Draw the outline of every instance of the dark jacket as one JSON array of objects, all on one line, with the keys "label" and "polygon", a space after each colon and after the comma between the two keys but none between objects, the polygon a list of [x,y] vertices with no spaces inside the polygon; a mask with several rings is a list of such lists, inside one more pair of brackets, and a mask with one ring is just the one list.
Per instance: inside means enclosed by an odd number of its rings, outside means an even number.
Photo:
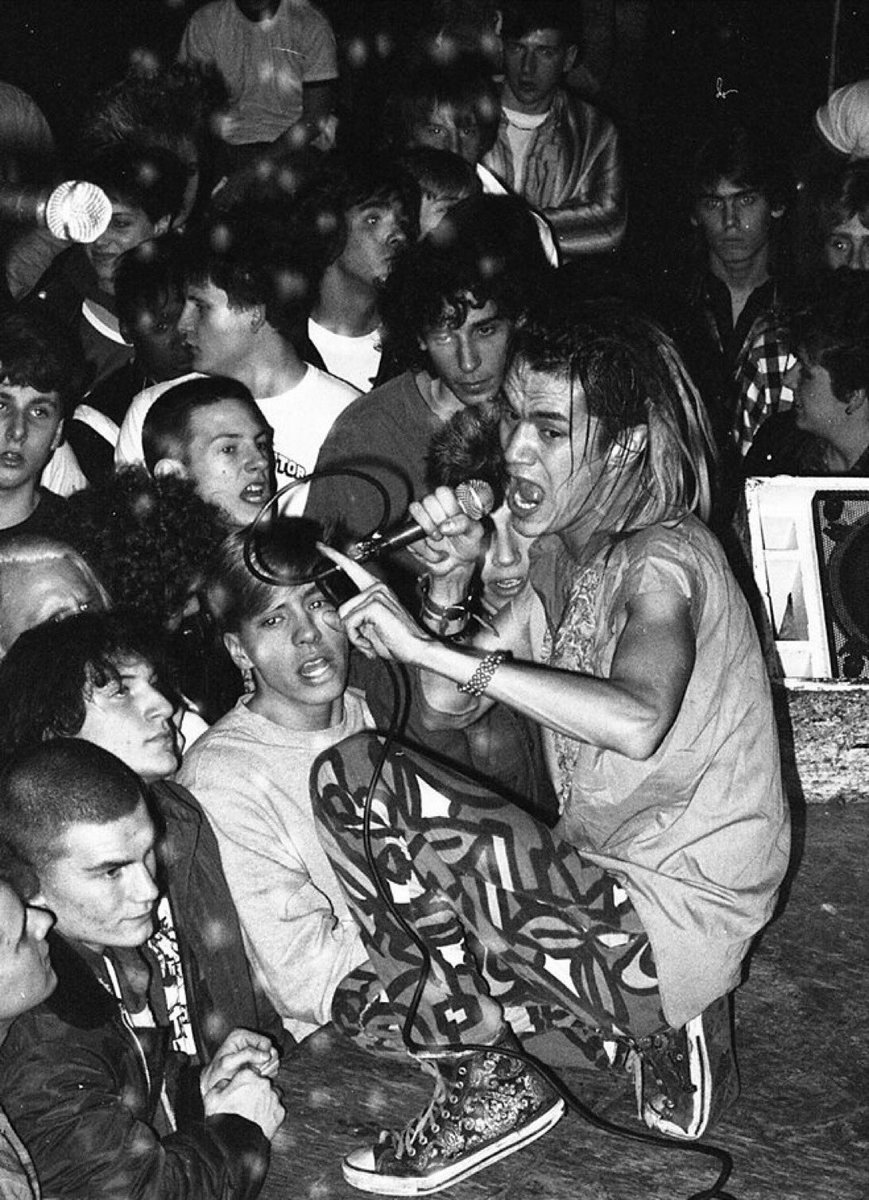
[{"label": "dark jacket", "polygon": [[534,132],[526,161],[525,180],[517,180],[507,130],[508,120],[503,111],[495,144],[483,159],[484,165],[546,218],[554,232],[560,253],[565,259],[616,251],[626,230],[625,180],[618,134],[611,120],[597,108],[560,88],[542,125]]},{"label": "dark jacket", "polygon": [[54,995],[16,1020],[0,1052],[0,1099],[34,1162],[45,1195],[74,1200],[245,1200],[258,1194],[268,1168],[269,1143],[257,1125],[235,1114],[204,1117],[195,1077],[189,1072],[174,1094],[178,1131],[171,1132],[160,1107],[163,1082],[176,1076],[177,1056],[168,1048],[163,1030],[133,1030],[125,1023],[120,1002],[101,984],[99,959],[50,934],[51,954],[59,982]]},{"label": "dark jacket", "polygon": [[158,853],[163,876],[161,889],[168,892],[176,925],[186,987],[195,1018],[193,1024],[200,1060],[209,1062],[217,1048],[232,1029],[242,1027],[270,1035],[279,1048],[288,1036],[272,1004],[253,981],[244,950],[237,914],[224,876],[215,835],[198,801],[181,784],[161,780],[149,789],[160,836]]}]

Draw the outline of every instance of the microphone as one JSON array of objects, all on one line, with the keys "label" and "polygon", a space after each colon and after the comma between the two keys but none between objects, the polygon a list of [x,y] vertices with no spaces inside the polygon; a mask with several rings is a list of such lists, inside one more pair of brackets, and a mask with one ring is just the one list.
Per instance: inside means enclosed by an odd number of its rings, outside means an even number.
[{"label": "microphone", "polygon": [[[376,534],[357,543],[348,556],[359,562],[365,562],[406,546],[425,537],[426,533],[418,523],[409,520],[390,533]],[[473,479],[458,484],[455,493],[460,508],[465,515],[474,520],[480,520],[491,513],[494,507],[495,497],[492,487],[484,480]]]},{"label": "microphone", "polygon": [[102,189],[87,181],[68,180],[52,189],[37,190],[0,183],[0,219],[45,226],[56,238],[81,243],[93,243],[108,229],[112,214],[111,202]]}]

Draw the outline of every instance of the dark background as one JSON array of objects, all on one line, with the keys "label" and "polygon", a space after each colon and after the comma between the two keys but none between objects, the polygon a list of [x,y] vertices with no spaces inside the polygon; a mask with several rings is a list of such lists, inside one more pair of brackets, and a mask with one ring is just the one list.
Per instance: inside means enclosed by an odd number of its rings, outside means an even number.
[{"label": "dark background", "polygon": [[[648,241],[650,221],[666,242],[678,207],[681,170],[697,143],[717,118],[739,112],[758,118],[774,131],[786,155],[800,154],[812,139],[812,112],[828,95],[834,0],[615,0],[615,7],[607,0],[586,0],[586,60],[604,68],[603,89],[594,99],[612,112],[625,138],[631,185],[630,245]],[[95,92],[123,76],[132,55],[153,54],[166,61],[173,59],[187,17],[203,0],[0,0],[0,77],[28,92],[42,108],[62,149],[71,143],[82,114]],[[406,62],[407,40],[424,23],[430,0],[319,0],[336,31],[344,64],[349,48],[366,47],[366,66],[345,69],[341,88],[343,108],[367,119],[366,96]],[[832,72],[835,87],[869,74],[869,0],[846,0],[841,5],[836,61]]]}]

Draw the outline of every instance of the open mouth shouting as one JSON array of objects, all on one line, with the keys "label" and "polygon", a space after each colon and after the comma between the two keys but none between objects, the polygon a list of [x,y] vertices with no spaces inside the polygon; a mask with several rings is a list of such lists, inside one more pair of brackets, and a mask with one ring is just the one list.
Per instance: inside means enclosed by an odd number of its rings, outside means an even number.
[{"label": "open mouth shouting", "polygon": [[518,518],[529,517],[536,513],[545,499],[545,492],[540,486],[522,477],[510,477],[507,489],[507,501],[512,513]]}]

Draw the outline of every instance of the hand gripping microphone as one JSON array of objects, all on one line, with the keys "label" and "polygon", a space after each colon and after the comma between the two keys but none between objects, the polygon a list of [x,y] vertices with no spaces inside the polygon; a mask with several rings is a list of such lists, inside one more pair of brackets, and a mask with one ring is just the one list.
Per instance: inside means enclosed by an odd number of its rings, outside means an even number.
[{"label": "hand gripping microphone", "polygon": [[[359,562],[365,562],[401,548],[428,536],[418,523],[410,521],[403,524],[393,531],[374,535],[357,543],[349,552],[349,556]],[[459,506],[464,514],[474,520],[480,520],[491,513],[494,507],[495,497],[489,482],[473,479],[458,484],[455,493]]]},{"label": "hand gripping microphone", "polygon": [[101,188],[90,182],[69,180],[50,190],[40,190],[0,183],[0,219],[45,226],[56,238],[81,243],[93,243],[107,230],[112,216],[112,204]]}]

